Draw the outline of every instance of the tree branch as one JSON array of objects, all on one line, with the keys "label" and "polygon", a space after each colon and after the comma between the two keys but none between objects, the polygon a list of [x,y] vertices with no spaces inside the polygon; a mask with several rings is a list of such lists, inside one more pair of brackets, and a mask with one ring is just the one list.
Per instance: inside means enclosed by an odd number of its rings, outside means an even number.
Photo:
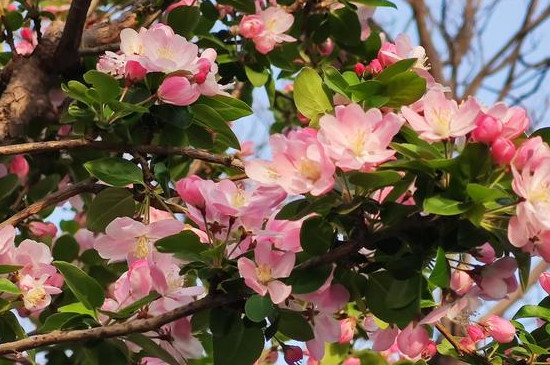
[{"label": "tree branch", "polygon": [[12,155],[28,153],[39,153],[62,150],[66,150],[82,148],[88,148],[111,151],[133,152],[162,155],[183,155],[195,159],[211,163],[218,164],[244,171],[244,165],[242,161],[234,156],[213,154],[205,150],[198,149],[191,147],[168,146],[148,145],[123,145],[109,142],[97,141],[82,138],[78,139],[27,143],[3,146],[0,146],[0,156]]},{"label": "tree branch", "polygon": [[180,307],[161,315],[146,319],[138,319],[123,323],[83,330],[61,331],[56,331],[46,334],[32,336],[16,341],[0,344],[0,355],[15,353],[39,347],[55,344],[96,339],[103,339],[117,337],[139,332],[140,333],[151,331],[176,320],[204,310],[236,303],[244,298],[244,296],[232,293],[218,296],[209,296],[189,304]]}]

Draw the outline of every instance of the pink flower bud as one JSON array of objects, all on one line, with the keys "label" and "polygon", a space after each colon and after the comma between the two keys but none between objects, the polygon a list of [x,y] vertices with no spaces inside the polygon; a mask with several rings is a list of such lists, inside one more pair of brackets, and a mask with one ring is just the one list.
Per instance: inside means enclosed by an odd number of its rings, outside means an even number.
[{"label": "pink flower bud", "polygon": [[53,237],[57,234],[57,230],[56,226],[52,223],[47,223],[35,221],[29,224],[29,229],[32,234],[37,237],[44,237],[48,236]]},{"label": "pink flower bud", "polygon": [[196,207],[200,208],[204,208],[205,202],[204,198],[199,188],[199,187],[203,181],[200,177],[194,175],[180,180],[176,184],[176,190],[179,195],[185,203],[190,204]]},{"label": "pink flower bud", "polygon": [[477,260],[484,263],[489,264],[493,263],[495,260],[496,253],[494,249],[490,243],[486,241],[486,243],[476,249],[476,250],[473,254]]},{"label": "pink flower bud", "polygon": [[383,71],[383,67],[379,60],[377,59],[373,59],[367,67],[367,71],[372,74],[376,75]]},{"label": "pink flower bud", "polygon": [[411,358],[415,358],[421,354],[424,349],[431,341],[428,333],[424,327],[420,325],[415,326],[412,322],[402,331],[401,331],[397,337],[397,345],[400,351]]},{"label": "pink flower bud", "polygon": [[539,279],[539,283],[542,288],[549,294],[550,294],[550,273],[548,272],[544,272],[540,275]]},{"label": "pink flower bud", "polygon": [[481,340],[482,340],[487,336],[481,327],[475,324],[474,325],[470,325],[467,330],[468,334],[468,335],[473,342],[476,343]]},{"label": "pink flower bud", "polygon": [[498,164],[503,165],[509,164],[515,154],[516,150],[515,146],[510,140],[503,138],[497,138],[493,143],[491,147],[491,153],[494,159]]},{"label": "pink flower bud", "polygon": [[33,42],[33,31],[29,28],[22,28],[20,32],[21,38],[22,38],[28,42],[31,43]]},{"label": "pink flower bud", "polygon": [[454,270],[451,276],[450,286],[453,291],[462,296],[469,292],[473,285],[474,281],[468,273],[461,270]]},{"label": "pink flower bud", "polygon": [[331,55],[334,49],[334,43],[331,38],[328,38],[328,39],[319,45],[318,44],[318,49],[321,56],[327,57],[327,56]]},{"label": "pink flower bud", "polygon": [[63,124],[58,130],[57,135],[62,137],[66,137],[67,136],[71,133],[72,129],[72,126],[69,124]]},{"label": "pink flower bud", "polygon": [[181,0],[168,6],[166,10],[167,12],[171,12],[174,9],[181,6],[193,6],[196,2],[197,4],[197,0]]},{"label": "pink flower bud", "polygon": [[303,351],[300,347],[291,345],[284,345],[283,349],[284,357],[285,361],[290,365],[295,365],[293,364],[297,363],[303,359]]},{"label": "pink flower bud", "polygon": [[262,33],[265,28],[265,25],[263,21],[260,16],[256,15],[245,15],[242,19],[239,26],[239,31],[242,36],[246,38],[252,38],[256,37]]},{"label": "pink flower bud", "polygon": [[304,124],[308,124],[309,122],[309,118],[306,117],[306,116],[299,112],[297,112],[297,117],[300,123]]},{"label": "pink flower bud", "polygon": [[195,102],[200,97],[200,91],[196,84],[191,84],[187,78],[182,76],[169,76],[163,81],[158,90],[157,93],[158,98],[165,103],[181,106],[186,106]]},{"label": "pink flower bud", "polygon": [[133,82],[137,82],[143,80],[147,74],[147,70],[138,62],[133,60],[130,60],[126,62],[125,69],[125,73],[126,79],[127,79]]},{"label": "pink flower bud", "polygon": [[491,315],[481,324],[486,327],[489,334],[494,340],[500,343],[508,343],[513,341],[516,330],[512,323],[507,320],[495,315]]},{"label": "pink flower bud", "polygon": [[436,344],[434,341],[430,341],[422,352],[421,355],[422,358],[426,360],[428,360],[437,354],[437,349]]},{"label": "pink flower bud", "polygon": [[24,157],[23,155],[16,155],[11,161],[9,167],[9,172],[15,174],[21,179],[25,178],[28,175],[29,171],[29,165],[27,161]]},{"label": "pink flower bud", "polygon": [[356,65],[355,63],[354,69],[355,73],[359,76],[363,75],[366,70],[366,66],[365,65],[361,63],[357,63]]},{"label": "pink flower bud", "polygon": [[489,115],[481,115],[476,122],[477,127],[472,133],[472,138],[476,141],[482,142],[490,145],[499,137],[502,132],[503,128],[503,123],[499,120]]},{"label": "pink flower bud", "polygon": [[348,357],[342,364],[343,365],[361,365],[361,362],[359,358],[352,357]]},{"label": "pink flower bud", "polygon": [[356,325],[357,319],[353,317],[350,317],[340,321],[341,332],[340,336],[339,343],[342,344],[348,343],[353,339]]},{"label": "pink flower bud", "polygon": [[465,337],[461,339],[460,338],[459,344],[460,342],[461,347],[467,350],[471,351],[475,351],[476,349],[476,345],[474,341],[469,337]]}]

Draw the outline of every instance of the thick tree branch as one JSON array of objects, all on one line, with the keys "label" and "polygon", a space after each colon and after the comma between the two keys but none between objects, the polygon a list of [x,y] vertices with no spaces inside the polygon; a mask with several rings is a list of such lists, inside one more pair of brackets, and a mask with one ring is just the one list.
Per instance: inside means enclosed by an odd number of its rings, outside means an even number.
[{"label": "thick tree branch", "polygon": [[62,71],[74,65],[79,56],[78,52],[80,45],[89,7],[90,8],[91,0],[73,0],[70,7],[62,35],[54,54],[54,58],[56,61],[56,69]]},{"label": "thick tree branch", "polygon": [[213,154],[207,151],[190,147],[167,146],[149,145],[123,145],[109,142],[99,141],[94,141],[83,138],[78,139],[55,141],[38,142],[19,144],[4,146],[0,146],[0,156],[12,155],[28,153],[36,153],[83,148],[89,148],[101,150],[126,152],[130,153],[134,152],[161,155],[183,155],[195,159],[211,163],[218,164],[244,171],[244,165],[242,161],[234,156]]},{"label": "thick tree branch", "polygon": [[123,323],[83,330],[63,331],[54,331],[47,334],[31,336],[17,341],[0,344],[0,355],[7,354],[16,353],[35,348],[55,344],[96,339],[104,339],[122,336],[134,333],[142,333],[157,329],[164,325],[179,319],[199,312],[205,310],[235,303],[245,298],[241,295],[237,294],[227,294],[216,296],[209,296],[161,315],[145,319],[138,319]]}]

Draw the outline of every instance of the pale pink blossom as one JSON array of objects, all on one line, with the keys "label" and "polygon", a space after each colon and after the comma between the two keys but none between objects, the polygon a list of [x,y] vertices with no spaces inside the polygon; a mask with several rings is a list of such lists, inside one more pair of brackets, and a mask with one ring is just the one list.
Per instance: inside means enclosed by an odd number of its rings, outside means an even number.
[{"label": "pale pink blossom", "polygon": [[106,51],[104,55],[100,56],[100,57],[96,66],[97,70],[110,75],[117,79],[123,79],[126,73],[125,68],[127,57],[123,54],[117,54],[111,51]]},{"label": "pale pink blossom", "polygon": [[79,248],[79,253],[83,253],[85,251],[93,248],[95,240],[95,236],[94,233],[85,228],[80,228],[74,235],[75,240],[76,240],[79,245],[80,249]]},{"label": "pale pink blossom", "polygon": [[476,283],[482,290],[480,297],[491,300],[497,300],[505,298],[507,294],[516,290],[518,285],[515,275],[517,268],[517,264],[515,259],[511,257],[504,257],[489,265],[487,265],[481,268],[479,276],[475,277]]},{"label": "pale pink blossom", "polygon": [[55,237],[57,233],[57,228],[53,223],[49,222],[46,222],[34,221],[30,223],[29,224],[29,229],[32,234],[37,237],[44,237],[48,236],[51,237]]},{"label": "pale pink blossom", "polygon": [[165,103],[180,106],[186,106],[195,102],[201,94],[197,84],[192,84],[187,77],[181,76],[170,76],[163,80],[163,81],[158,89],[157,94],[159,100]]},{"label": "pale pink blossom", "polygon": [[262,19],[259,15],[254,14],[252,15],[245,15],[241,20],[239,27],[239,32],[243,37],[248,38],[253,38],[258,36],[265,30],[265,25]]},{"label": "pale pink blossom", "polygon": [[153,251],[153,245],[155,241],[161,238],[175,234],[183,230],[183,223],[172,219],[159,221],[146,225],[127,217],[119,217],[114,220],[106,227],[105,234],[97,238],[94,244],[94,247],[102,257],[112,262],[122,261],[127,259],[129,263],[139,259],[144,259],[150,256]]},{"label": "pale pink blossom", "polygon": [[431,340],[430,339],[428,333],[424,327],[420,325],[416,325],[413,323],[411,323],[403,330],[399,334],[396,341],[399,349],[402,353],[406,355],[410,358],[414,359],[420,356],[423,350],[427,347]]},{"label": "pale pink blossom", "polygon": [[326,39],[326,40],[317,46],[320,55],[326,57],[330,56],[332,53],[334,49],[334,42],[331,37]]},{"label": "pale pink blossom", "polygon": [[275,217],[277,212],[274,212],[268,220],[263,231],[260,232],[256,238],[258,242],[270,242],[277,248],[284,251],[301,252],[302,250],[300,239],[300,232],[303,221],[310,216],[307,216],[298,220],[277,220]]},{"label": "pale pink blossom", "polygon": [[198,5],[198,1],[196,0],[181,0],[172,4],[166,8],[166,12],[170,12],[174,9],[178,7],[185,6],[193,6]]},{"label": "pale pink blossom", "polygon": [[526,131],[529,126],[530,122],[525,109],[516,106],[508,107],[504,102],[498,102],[487,110],[483,110],[482,115],[489,116],[502,123],[502,129],[498,136],[503,138],[512,140],[522,135]]},{"label": "pale pink blossom", "polygon": [[420,46],[413,47],[410,38],[404,33],[398,35],[395,40],[395,44],[388,42],[383,43],[378,54],[378,59],[384,68],[389,66],[403,59],[416,58],[417,60],[414,67],[420,69],[429,70],[425,49]]},{"label": "pale pink blossom", "polygon": [[353,357],[349,357],[341,364],[344,365],[361,365],[361,360],[359,358]]},{"label": "pale pink blossom", "polygon": [[492,245],[488,242],[487,242],[482,245],[481,246],[476,248],[472,254],[478,261],[488,264],[490,264],[494,262],[496,257],[496,253]]},{"label": "pale pink blossom", "polygon": [[459,295],[462,296],[469,292],[474,285],[474,281],[468,273],[462,270],[456,270],[452,271],[450,283],[450,288]]},{"label": "pale pink blossom", "polygon": [[270,143],[273,154],[273,161],[269,162],[258,160],[253,160],[246,163],[245,168],[247,175],[252,179],[262,184],[279,186],[290,194],[303,194],[309,192],[313,195],[321,195],[331,190],[334,184],[334,177],[335,167],[328,157],[324,148],[317,139],[317,131],[311,128],[304,128],[297,131],[291,131],[287,137],[278,134],[270,137]]},{"label": "pale pink blossom", "polygon": [[535,220],[530,218],[526,211],[526,207],[524,204],[520,204],[516,210],[516,216],[511,217],[508,226],[508,238],[513,245],[520,248],[525,252],[543,257],[544,260],[550,262],[550,230],[548,230]]},{"label": "pale pink blossom", "polygon": [[320,313],[319,315],[315,316],[313,328],[314,335],[314,339],[306,342],[306,345],[310,355],[314,359],[319,361],[323,359],[325,352],[325,344],[338,342],[341,335],[340,323],[331,315],[326,313]]},{"label": "pale pink blossom", "polygon": [[293,269],[295,261],[295,254],[290,252],[284,253],[272,250],[269,244],[258,244],[254,251],[255,257],[255,262],[245,257],[238,259],[238,266],[240,274],[245,280],[246,285],[259,294],[265,296],[268,292],[273,303],[278,304],[282,302],[290,295],[292,288],[281,281],[276,279],[288,277]]},{"label": "pale pink blossom", "polygon": [[419,133],[420,138],[433,142],[464,136],[476,128],[475,121],[478,115],[480,108],[475,98],[470,98],[459,106],[455,100],[447,99],[444,93],[438,90],[429,90],[425,97],[423,104],[423,115],[406,106],[402,107],[402,113],[412,128]]},{"label": "pale pink blossom", "polygon": [[51,301],[51,294],[58,294],[62,292],[59,288],[47,284],[48,275],[43,275],[36,279],[29,275],[23,275],[19,281],[18,285],[22,293],[24,307],[32,313],[43,309],[50,305]]},{"label": "pale pink blossom", "polygon": [[473,140],[485,143],[490,145],[498,138],[501,136],[503,129],[503,123],[499,120],[490,115],[482,114],[477,118],[476,124],[476,128],[473,130],[472,135]]},{"label": "pale pink blossom", "polygon": [[13,255],[13,252],[15,248],[15,243],[14,245],[16,233],[15,228],[11,225],[7,225],[0,230],[0,263],[4,264],[8,263],[11,259]]},{"label": "pale pink blossom", "polygon": [[[263,54],[271,52],[277,44],[285,42],[295,42],[295,38],[284,33],[290,29],[295,19],[292,14],[288,13],[283,9],[277,6],[258,11],[256,15],[248,16],[255,18],[245,20],[244,27],[245,34],[241,33],[244,37],[248,37],[244,34],[251,35],[257,51]],[[261,32],[257,32],[261,29]]]},{"label": "pale pink blossom", "polygon": [[474,324],[468,326],[467,331],[468,335],[473,342],[476,343],[482,340],[486,337],[485,330],[484,332],[483,328],[476,324]]},{"label": "pale pink blossom", "polygon": [[533,171],[539,168],[543,163],[547,164],[550,158],[550,148],[547,143],[544,142],[540,136],[537,136],[526,140],[517,150],[515,155],[512,161],[512,165],[516,170],[521,171],[527,166]]},{"label": "pale pink blossom", "polygon": [[550,273],[548,272],[543,272],[539,277],[538,281],[539,281],[540,286],[549,294],[550,294]]},{"label": "pale pink blossom", "polygon": [[494,315],[490,315],[486,320],[481,323],[481,324],[487,331],[489,335],[496,341],[500,343],[508,343],[513,341],[515,334],[515,328],[511,322],[498,316]]},{"label": "pale pink blossom", "polygon": [[354,170],[369,170],[393,157],[396,152],[388,147],[392,139],[399,131],[405,120],[392,113],[384,115],[377,109],[371,109],[365,112],[358,104],[351,104],[346,106],[337,106],[335,110],[335,116],[327,114],[320,118],[320,130],[318,136],[319,141],[324,145],[330,158],[334,160],[336,165],[345,171]]},{"label": "pale pink blossom", "polygon": [[383,351],[387,350],[394,345],[399,331],[398,327],[393,325],[389,324],[385,328],[381,328],[376,322],[373,316],[370,315],[365,318],[363,325],[370,339],[373,343],[372,348],[373,351]]}]

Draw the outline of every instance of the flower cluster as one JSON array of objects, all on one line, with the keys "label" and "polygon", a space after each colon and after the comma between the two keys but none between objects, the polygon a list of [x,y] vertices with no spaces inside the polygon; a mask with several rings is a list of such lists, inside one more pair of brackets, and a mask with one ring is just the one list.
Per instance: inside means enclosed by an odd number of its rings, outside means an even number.
[{"label": "flower cluster", "polygon": [[165,103],[181,106],[191,105],[202,95],[213,96],[219,93],[220,89],[216,79],[216,75],[218,68],[216,62],[217,53],[214,49],[208,48],[199,55],[198,46],[188,41],[183,37],[175,33],[168,25],[158,24],[147,29],[143,28],[138,32],[129,28],[122,30],[121,35],[120,53],[108,52],[101,57],[97,65],[98,70],[109,74],[117,78],[124,78],[130,82],[142,81],[148,73],[157,72],[167,74],[157,92],[158,99]]}]

